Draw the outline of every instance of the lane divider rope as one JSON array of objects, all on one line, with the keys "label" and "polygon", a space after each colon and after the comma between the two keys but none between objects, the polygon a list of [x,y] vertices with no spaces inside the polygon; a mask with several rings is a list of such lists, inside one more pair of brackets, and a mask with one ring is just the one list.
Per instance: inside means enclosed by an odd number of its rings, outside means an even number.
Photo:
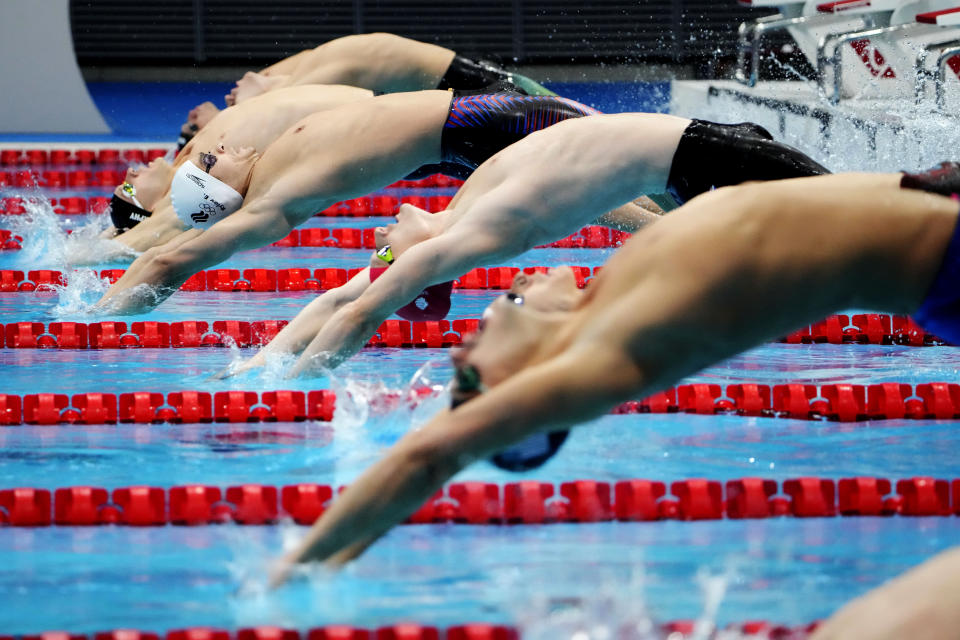
[{"label": "lane divider rope", "polygon": [[[222,320],[212,321],[187,320],[174,322],[146,321],[106,321],[87,323],[65,321],[48,323],[25,321],[0,324],[0,347],[17,348],[109,349],[124,348],[183,348],[207,346],[262,346],[268,343],[289,323],[285,320],[268,320],[256,321]],[[895,344],[907,346],[930,346],[943,344],[941,340],[923,330],[908,317],[877,314],[856,314],[852,316],[835,315],[791,333],[779,341],[792,344]],[[382,323],[368,341],[367,347],[416,348],[444,348],[459,345],[466,336],[478,330],[480,320],[467,318],[450,321],[422,321],[388,320]]]},{"label": "lane divider rope", "polygon": [[[844,516],[869,516],[948,517],[960,514],[960,479],[913,477],[895,481],[878,477],[849,477],[845,478],[801,477],[778,481],[757,476],[724,481],[701,478],[667,482],[633,478],[612,483],[592,480],[577,480],[555,484],[531,480],[501,484],[478,482],[451,483],[437,492],[406,520],[406,524],[456,523],[478,525],[717,520],[762,519],[774,517],[821,518]],[[288,518],[299,524],[312,524],[345,487],[306,483],[281,486],[247,483],[222,488],[204,484],[177,485],[168,488],[140,485],[115,488],[76,486],[49,489],[30,487],[0,489],[0,524],[15,526],[74,526],[117,525],[136,526],[205,525],[229,522],[245,525],[266,525]]]},{"label": "lane divider rope", "polygon": [[[811,385],[796,383],[770,385],[747,383],[725,385],[699,383],[680,385],[652,395],[645,399],[623,403],[610,411],[614,415],[683,413],[705,415],[729,414],[741,416],[848,422],[897,419],[922,420],[952,420],[960,417],[960,384],[942,382],[909,384],[890,382],[867,385],[839,384]],[[293,422],[309,420],[329,421],[333,419],[336,402],[335,392],[325,389],[308,391],[290,390],[252,391],[236,390],[212,392],[192,390],[163,393],[144,390],[118,393],[90,392],[69,395],[64,393],[0,394],[0,425],[110,424],[123,423],[204,423]],[[412,389],[384,392],[369,401],[380,410],[389,411],[403,405],[414,406],[424,398],[439,393],[439,388],[417,387]]]},{"label": "lane divider rope", "polygon": [[[325,291],[343,285],[363,269],[318,268],[313,270],[305,267],[281,269],[255,268],[242,269],[216,269],[197,272],[180,287],[180,291],[253,292]],[[942,340],[926,332],[907,316],[875,313],[850,315],[838,314],[793,332],[781,340],[790,343],[826,342],[836,344],[851,343],[929,345],[943,344]],[[20,270],[0,269],[0,293],[51,292],[68,284],[68,275],[58,270]],[[509,290],[517,273],[548,273],[550,266],[519,267],[474,268],[453,282],[454,288],[466,290]],[[572,266],[578,287],[583,288],[590,279],[600,273],[604,266]],[[100,278],[112,284],[124,276],[124,269],[106,269],[99,272]]]},{"label": "lane divider rope", "polygon": [[[373,194],[336,203],[321,211],[314,213],[314,217],[337,218],[341,217],[366,218],[395,215],[401,204],[408,203],[428,211],[441,211],[447,208],[453,195],[403,195],[395,196],[388,193],[374,192]],[[44,196],[54,213],[67,216],[76,216],[105,213],[110,205],[110,195],[98,196],[64,196],[56,198]],[[63,188],[84,189],[105,187],[111,190],[123,181],[123,171],[101,171],[91,175],[87,172],[68,176],[71,181]],[[0,215],[18,216],[27,213],[27,204],[21,196],[0,197]],[[19,189],[34,189],[34,183],[24,179],[12,182],[0,171],[0,191],[7,185]],[[408,190],[427,192],[427,187],[403,187]],[[392,189],[396,185],[390,185],[387,189]]]},{"label": "lane divider rope", "polygon": [[104,147],[97,149],[69,149],[52,147],[48,149],[39,148],[21,149],[0,149],[0,166],[7,170],[15,170],[27,167],[34,169],[51,165],[61,166],[66,165],[120,165],[128,163],[147,163],[157,158],[164,157],[173,147],[161,148],[118,148]]},{"label": "lane divider rope", "polygon": [[[183,291],[256,292],[315,291],[328,290],[342,285],[363,269],[318,268],[314,269],[302,267],[282,269],[256,268],[240,269],[216,269],[198,272],[192,276],[179,288]],[[41,269],[24,271],[20,270],[0,269],[0,293],[37,292],[49,292],[68,284],[68,274],[58,270]],[[550,271],[548,266],[522,267],[497,267],[473,269],[455,281],[454,286],[461,289],[494,290],[504,290],[509,289],[516,274],[522,271],[529,274]],[[582,287],[590,277],[598,273],[603,267],[574,266],[574,271],[578,285]],[[125,273],[125,269],[106,269],[99,272],[100,278],[114,284]]]},{"label": "lane divider rope", "polygon": [[[434,212],[446,209],[453,198],[450,194],[422,195],[433,192],[430,187],[418,186],[390,185],[385,189],[419,191],[421,195],[393,195],[388,193],[376,192],[368,196],[342,201],[314,214],[315,217],[382,217],[396,214],[401,204],[408,203],[425,210]],[[43,197],[56,214],[73,216],[105,213],[110,204],[109,191],[107,195],[49,197],[45,193],[27,197],[27,201]],[[58,188],[80,189],[104,188],[110,191],[124,181],[124,172],[108,170],[94,172],[84,171],[72,172],[60,178],[65,181]],[[33,175],[25,172],[16,174],[16,179],[12,179],[9,174],[0,172],[0,190],[7,186],[17,189],[36,189],[38,183]],[[22,196],[9,196],[0,199],[0,215],[22,215],[26,213],[28,204]]]},{"label": "lane divider rope", "polygon": [[[244,628],[233,631],[210,627],[193,627],[169,631],[165,634],[131,629],[121,629],[87,634],[52,631],[19,636],[0,635],[0,640],[96,640],[188,640],[442,640],[519,640],[522,631],[512,626],[486,623],[468,623],[444,628],[413,623],[403,623],[375,628],[335,625],[313,628],[302,632],[296,629],[267,626]],[[817,627],[819,623],[790,627],[766,621],[751,621],[727,625],[723,631],[749,636],[755,640],[805,640]],[[661,634],[671,640],[680,640],[693,636],[697,623],[692,620],[679,620],[658,624]]]}]

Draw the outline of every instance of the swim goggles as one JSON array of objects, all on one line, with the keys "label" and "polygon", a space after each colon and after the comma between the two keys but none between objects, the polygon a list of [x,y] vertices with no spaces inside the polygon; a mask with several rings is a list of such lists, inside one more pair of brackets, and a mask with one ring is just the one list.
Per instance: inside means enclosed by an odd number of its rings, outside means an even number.
[{"label": "swim goggles", "polygon": [[[480,394],[486,392],[487,388],[482,381],[479,371],[473,365],[465,365],[456,369],[454,376],[453,394],[451,400],[451,410]],[[503,295],[507,300],[518,306],[523,306],[524,302],[523,296],[516,293],[510,292]],[[485,323],[486,317],[481,320],[479,328],[482,330]]]},{"label": "swim goggles", "polygon": [[392,252],[391,245],[388,244],[376,251],[376,256],[387,264],[389,265],[393,263],[395,259]]},{"label": "swim goggles", "polygon": [[138,200],[136,196],[136,188],[132,184],[128,182],[124,182],[120,187],[122,192],[131,199],[134,204],[142,209],[146,209]]},{"label": "swim goggles", "polygon": [[455,370],[453,384],[451,390],[451,397],[450,408],[455,409],[466,402],[485,392],[487,389],[482,381],[478,370],[473,365],[465,365]]}]

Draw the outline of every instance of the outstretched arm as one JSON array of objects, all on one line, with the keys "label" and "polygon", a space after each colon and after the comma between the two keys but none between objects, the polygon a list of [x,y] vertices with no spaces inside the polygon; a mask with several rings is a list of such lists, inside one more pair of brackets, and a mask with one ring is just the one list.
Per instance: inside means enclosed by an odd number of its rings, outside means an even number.
[{"label": "outstretched arm", "polygon": [[357,299],[370,285],[369,270],[365,268],[342,286],[326,291],[311,302],[266,346],[250,359],[228,374],[238,374],[254,368],[264,366],[269,356],[281,353],[299,353],[308,345],[331,317],[337,311],[345,304]]},{"label": "outstretched arm", "polygon": [[457,232],[448,232],[420,243],[404,252],[388,270],[367,288],[358,299],[341,307],[322,328],[304,352],[290,374],[295,376],[323,367],[330,368],[335,367],[360,350],[379,325],[395,311],[412,300],[428,286],[456,279],[471,269],[499,257],[509,240],[481,229],[465,229]]},{"label": "outstretched arm", "polygon": [[453,410],[441,413],[423,428],[407,435],[342,493],[327,512],[317,521],[299,547],[282,561],[272,579],[274,585],[282,583],[297,562],[329,560],[331,564],[339,565],[358,555],[375,540],[418,508],[449,478],[476,459],[488,456],[538,431],[549,431],[567,427],[603,414],[611,405],[629,398],[642,384],[641,372],[616,349],[592,348],[567,353],[517,374],[508,384],[503,384]]},{"label": "outstretched arm", "polygon": [[[851,302],[898,309],[914,307],[932,279],[956,222],[956,204],[948,199],[890,189],[897,176],[860,178],[865,191],[849,191],[849,183],[858,179],[806,178],[785,184],[730,188],[690,202],[686,215],[672,217],[633,239],[610,261],[592,291],[590,314],[583,308],[566,329],[576,329],[577,341],[552,358],[524,369],[453,411],[443,413],[421,430],[408,435],[343,494],[316,524],[302,545],[285,559],[273,581],[279,583],[295,562],[312,559],[341,563],[356,555],[426,500],[444,481],[466,465],[536,431],[551,431],[593,418],[626,399],[646,395],[750,345]],[[874,202],[862,202],[863,194],[886,188]],[[825,202],[847,212],[840,218]]]},{"label": "outstretched arm", "polygon": [[[197,271],[218,264],[238,251],[261,247],[284,237],[291,229],[281,214],[271,215],[240,210],[204,231],[191,230],[162,246],[149,250],[139,257],[130,268],[107,292],[97,304],[97,308],[108,308],[113,312],[123,314],[142,313],[157,305],[168,297]],[[149,284],[149,288],[137,288]]]}]

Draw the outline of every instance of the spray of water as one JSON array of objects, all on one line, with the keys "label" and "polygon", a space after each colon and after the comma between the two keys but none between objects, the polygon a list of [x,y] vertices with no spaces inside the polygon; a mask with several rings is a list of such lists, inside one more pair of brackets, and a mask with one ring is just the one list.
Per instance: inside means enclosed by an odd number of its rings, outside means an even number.
[{"label": "spray of water", "polygon": [[[108,215],[86,215],[86,222],[68,234],[62,217],[56,214],[46,196],[38,190],[12,194],[23,199],[25,214],[7,217],[3,224],[24,239],[23,249],[18,256],[18,261],[33,268],[63,269],[71,266],[97,264],[120,260],[126,263],[138,254],[127,245],[100,236],[104,231],[112,226]],[[73,221],[67,220],[66,225]]]},{"label": "spray of water", "polygon": [[[717,614],[729,585],[734,578],[734,571],[729,567],[720,575],[701,570],[694,579],[703,596],[703,608],[693,625],[692,634],[683,634],[666,631],[655,619],[647,607],[644,596],[645,575],[639,562],[627,584],[613,580],[603,580],[602,570],[597,574],[591,574],[592,581],[598,585],[596,592],[587,598],[556,597],[551,595],[549,584],[531,588],[528,575],[521,578],[526,593],[537,593],[531,599],[521,598],[517,605],[516,618],[525,640],[671,640],[682,638],[690,640],[709,640],[717,637]],[[734,640],[746,637],[735,631],[722,631],[723,640]]]},{"label": "spray of water", "polygon": [[79,317],[90,318],[111,316],[116,306],[132,299],[148,307],[156,306],[161,301],[158,289],[146,284],[137,285],[117,295],[112,302],[101,308],[93,308],[110,286],[109,280],[99,278],[96,272],[91,270],[74,270],[68,276],[66,286],[55,287],[59,294],[57,303],[51,311],[52,317],[63,320]]},{"label": "spray of water", "polygon": [[58,294],[57,303],[50,313],[55,319],[67,319],[77,316],[85,316],[90,315],[90,309],[110,287],[109,282],[105,279],[101,279],[96,272],[92,270],[83,269],[70,272],[67,281],[67,285],[56,287]]}]

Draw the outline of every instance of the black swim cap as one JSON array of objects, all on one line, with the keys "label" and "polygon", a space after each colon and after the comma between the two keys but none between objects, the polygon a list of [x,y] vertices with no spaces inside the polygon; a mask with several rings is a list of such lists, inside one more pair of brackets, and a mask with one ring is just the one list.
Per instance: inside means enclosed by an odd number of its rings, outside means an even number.
[{"label": "black swim cap", "polygon": [[177,140],[177,152],[179,153],[196,134],[199,128],[195,123],[192,123],[187,126],[190,130],[190,133],[185,133],[181,130]]},{"label": "black swim cap", "polygon": [[118,231],[123,232],[127,231],[152,215],[152,212],[137,206],[120,198],[114,194],[111,200],[109,212],[114,226]]}]

